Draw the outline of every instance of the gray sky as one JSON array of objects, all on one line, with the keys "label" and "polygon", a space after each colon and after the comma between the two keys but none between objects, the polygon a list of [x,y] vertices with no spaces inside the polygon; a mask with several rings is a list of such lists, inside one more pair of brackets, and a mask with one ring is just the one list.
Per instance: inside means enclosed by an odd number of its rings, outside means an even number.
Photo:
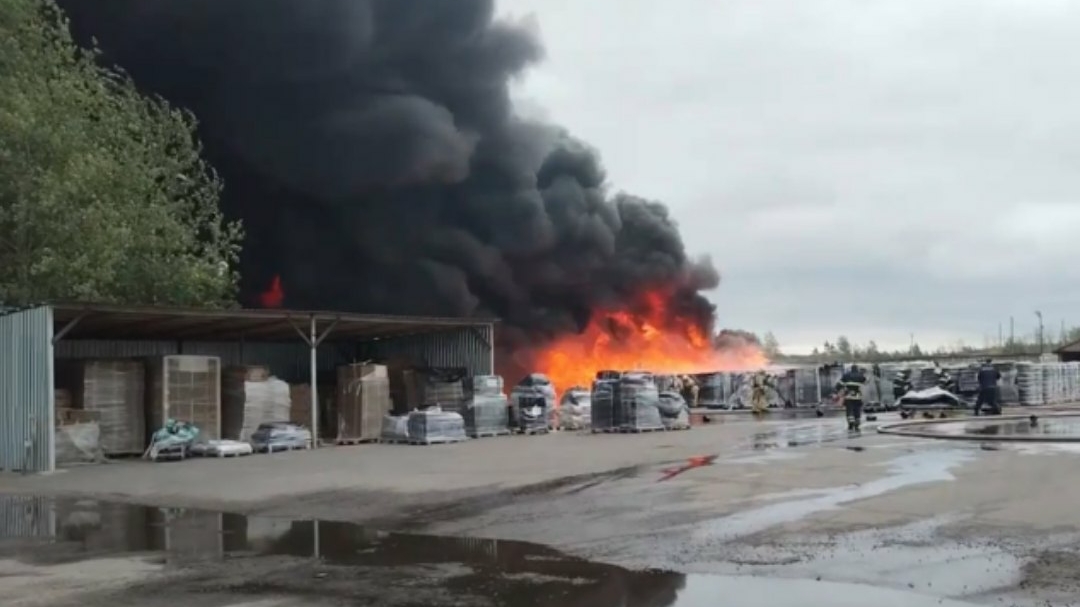
[{"label": "gray sky", "polygon": [[806,350],[843,332],[855,341],[907,347],[910,332],[925,347],[962,341],[980,346],[1014,315],[1017,334],[1034,332],[1036,308],[1045,313],[1048,335],[1058,336],[1061,321],[1080,325],[1080,104],[1080,2],[1068,0],[499,0],[504,15],[535,18],[549,55],[516,89],[521,112],[540,112],[600,149],[613,187],[667,202],[680,223],[690,251],[713,256],[725,282],[712,294],[724,326],[774,332],[789,350]]}]

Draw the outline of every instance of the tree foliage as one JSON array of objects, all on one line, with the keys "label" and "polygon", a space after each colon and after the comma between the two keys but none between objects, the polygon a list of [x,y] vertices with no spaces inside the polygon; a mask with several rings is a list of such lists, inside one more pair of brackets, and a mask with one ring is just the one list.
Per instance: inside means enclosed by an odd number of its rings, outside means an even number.
[{"label": "tree foliage", "polygon": [[225,222],[218,207],[221,182],[201,158],[192,115],[170,107],[164,100],[141,95],[127,76],[99,65],[97,52],[78,49],[71,37],[66,19],[51,0],[0,0],[0,302],[15,303],[55,300],[188,305],[225,305],[235,297],[237,276],[234,270],[241,236],[239,223]]}]

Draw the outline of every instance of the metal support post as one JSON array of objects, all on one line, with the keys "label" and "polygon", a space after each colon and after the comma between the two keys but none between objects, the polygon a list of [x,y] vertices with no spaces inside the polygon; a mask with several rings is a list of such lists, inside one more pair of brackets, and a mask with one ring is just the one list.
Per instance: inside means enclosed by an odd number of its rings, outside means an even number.
[{"label": "metal support post", "polygon": [[317,382],[317,350],[318,346],[317,323],[316,318],[313,314],[310,318],[310,334],[308,342],[310,350],[310,376],[311,388],[310,393],[311,397],[312,435],[312,448],[318,448],[319,442],[318,393]]}]

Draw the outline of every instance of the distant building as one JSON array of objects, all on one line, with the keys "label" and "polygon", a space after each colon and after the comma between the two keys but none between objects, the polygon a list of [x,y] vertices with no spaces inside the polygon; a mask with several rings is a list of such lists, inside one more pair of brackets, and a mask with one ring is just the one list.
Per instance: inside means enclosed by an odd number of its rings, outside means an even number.
[{"label": "distant building", "polygon": [[1054,352],[1058,355],[1058,359],[1062,362],[1080,362],[1080,340],[1076,340],[1063,346]]}]

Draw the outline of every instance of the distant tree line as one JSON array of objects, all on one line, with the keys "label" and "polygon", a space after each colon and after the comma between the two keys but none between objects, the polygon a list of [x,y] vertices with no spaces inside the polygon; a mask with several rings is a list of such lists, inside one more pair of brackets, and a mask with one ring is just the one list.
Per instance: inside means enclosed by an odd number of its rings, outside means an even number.
[{"label": "distant tree line", "polygon": [[924,349],[915,341],[908,348],[889,351],[881,349],[873,339],[864,345],[856,344],[843,334],[832,341],[827,341],[807,355],[784,354],[781,349],[779,342],[772,332],[767,332],[760,338],[754,338],[771,361],[786,363],[860,362],[882,362],[920,358],[932,358],[936,356],[986,356],[1033,355],[1051,352],[1064,345],[1080,340],[1080,326],[1059,332],[1054,338],[1044,335],[1041,345],[1037,335],[1006,339],[1002,344],[990,347],[976,348],[959,341],[952,345],[939,347],[933,350]]}]

